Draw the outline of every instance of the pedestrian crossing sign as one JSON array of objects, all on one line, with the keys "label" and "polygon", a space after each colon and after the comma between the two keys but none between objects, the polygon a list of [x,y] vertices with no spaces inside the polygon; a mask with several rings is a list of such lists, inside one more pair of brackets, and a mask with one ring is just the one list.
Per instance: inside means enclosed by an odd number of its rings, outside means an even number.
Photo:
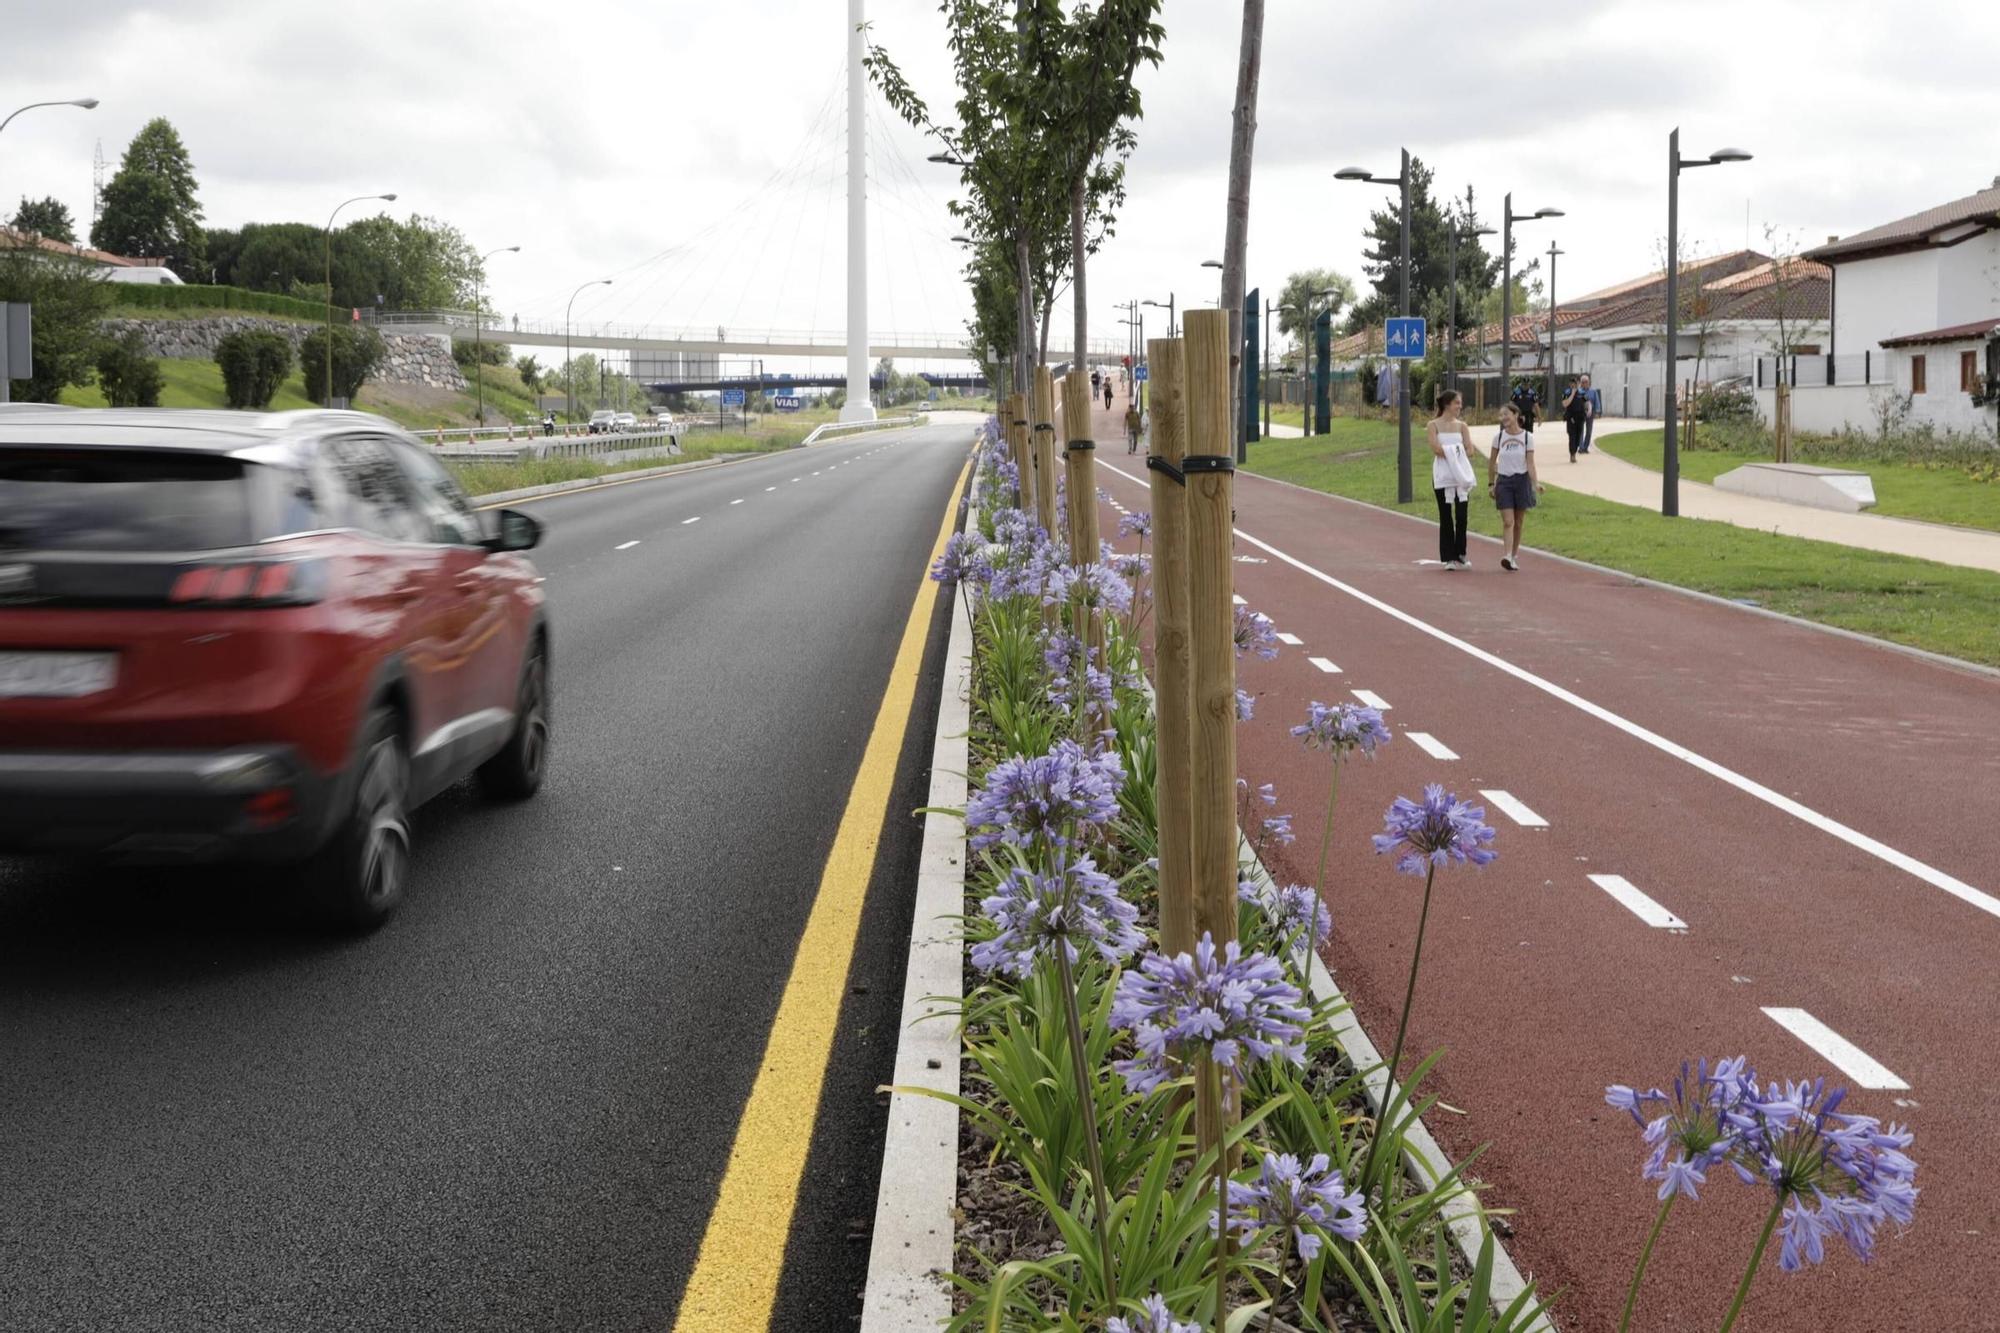
[{"label": "pedestrian crossing sign", "polygon": [[1427,333],[1426,320],[1422,317],[1391,317],[1386,322],[1385,344],[1387,356],[1394,359],[1423,359],[1427,353]]}]

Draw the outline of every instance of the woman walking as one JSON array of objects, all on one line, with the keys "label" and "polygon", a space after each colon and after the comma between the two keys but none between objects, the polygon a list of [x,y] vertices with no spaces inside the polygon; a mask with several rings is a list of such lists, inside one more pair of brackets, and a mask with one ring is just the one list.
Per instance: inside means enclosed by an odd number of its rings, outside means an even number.
[{"label": "woman walking", "polygon": [[1469,429],[1459,416],[1460,396],[1456,390],[1445,389],[1438,394],[1436,414],[1427,427],[1427,437],[1433,456],[1433,487],[1438,507],[1440,527],[1440,561],[1447,571],[1467,568],[1467,534],[1469,498],[1476,481],[1467,449]]},{"label": "woman walking", "polygon": [[1532,433],[1523,428],[1519,413],[1510,405],[1502,408],[1500,428],[1488,461],[1489,492],[1500,512],[1503,530],[1503,554],[1500,563],[1508,571],[1519,570],[1518,555],[1526,510],[1534,508],[1542,488],[1537,476]]}]

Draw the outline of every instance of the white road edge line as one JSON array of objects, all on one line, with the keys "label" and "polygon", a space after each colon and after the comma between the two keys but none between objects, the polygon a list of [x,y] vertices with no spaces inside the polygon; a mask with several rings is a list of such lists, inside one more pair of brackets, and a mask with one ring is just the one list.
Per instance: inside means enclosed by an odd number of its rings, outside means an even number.
[{"label": "white road edge line", "polygon": [[738,498],[731,501],[731,505],[739,505],[745,502],[743,498]]},{"label": "white road edge line", "polygon": [[[1685,763],[1996,918],[2000,918],[2000,899],[1809,807],[1540,676],[1457,637],[1301,561],[1239,528],[1233,534],[1286,564],[1411,627],[1568,704]],[[1106,463],[1106,469],[1144,487],[1147,481]]]},{"label": "white road edge line", "polygon": [[1503,812],[1518,825],[1525,827],[1547,827],[1549,822],[1504,789],[1480,789],[1480,795]]},{"label": "white road edge line", "polygon": [[1406,733],[1407,738],[1432,758],[1445,761],[1456,761],[1460,756],[1428,733],[1412,731]]},{"label": "white road edge line", "polygon": [[1649,927],[1684,931],[1688,929],[1687,924],[1620,875],[1594,873],[1587,876],[1591,882],[1636,916]]},{"label": "white road edge line", "polygon": [[615,547],[614,550],[621,551],[629,549],[636,546],[641,542],[637,539],[633,539],[625,542]]},{"label": "white road edge line", "polygon": [[1391,711],[1393,706],[1373,691],[1364,689],[1355,689],[1350,691],[1354,698],[1366,706],[1382,711]]},{"label": "white road edge line", "polygon": [[686,519],[682,521],[682,525],[692,524],[700,521],[700,516],[694,516]]},{"label": "white road edge line", "polygon": [[1288,646],[1303,646],[1303,640],[1299,637],[1287,632],[1279,632],[1276,636],[1279,641]]},{"label": "white road edge line", "polygon": [[1338,666],[1325,657],[1319,656],[1313,656],[1308,658],[1309,663],[1321,671],[1328,674],[1338,674],[1340,670]]},{"label": "white road edge line", "polygon": [[1860,1087],[1873,1090],[1907,1090],[1910,1085],[1804,1009],[1779,1007],[1762,1007],[1762,1012],[1834,1066]]}]

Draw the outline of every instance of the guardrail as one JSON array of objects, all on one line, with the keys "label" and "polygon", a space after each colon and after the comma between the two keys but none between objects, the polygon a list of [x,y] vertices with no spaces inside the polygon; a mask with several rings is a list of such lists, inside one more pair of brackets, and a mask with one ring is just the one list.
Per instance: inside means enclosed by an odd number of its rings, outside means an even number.
[{"label": "guardrail", "polygon": [[675,435],[661,430],[613,434],[541,436],[523,436],[511,448],[503,444],[483,447],[474,439],[462,444],[446,442],[433,447],[435,457],[452,462],[519,462],[542,458],[593,458],[603,460],[661,454],[677,455],[683,452]]},{"label": "guardrail", "polygon": [[901,417],[881,418],[871,421],[826,423],[814,428],[802,442],[801,447],[808,447],[819,441],[822,436],[844,431],[857,431],[915,424],[923,419],[915,414]]}]

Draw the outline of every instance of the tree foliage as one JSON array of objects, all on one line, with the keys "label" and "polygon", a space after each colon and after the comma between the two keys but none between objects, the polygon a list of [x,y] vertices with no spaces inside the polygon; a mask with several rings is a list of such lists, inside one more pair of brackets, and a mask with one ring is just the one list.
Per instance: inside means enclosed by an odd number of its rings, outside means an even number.
[{"label": "tree foliage", "polygon": [[[1315,320],[1322,312],[1329,312],[1337,321],[1341,311],[1352,305],[1356,298],[1356,288],[1352,279],[1330,267],[1302,269],[1288,276],[1277,298],[1277,329],[1280,335],[1296,339],[1304,335],[1308,302]],[[1317,294],[1330,288],[1334,295],[1322,299]]]},{"label": "tree foliage", "polygon": [[158,362],[147,353],[143,338],[137,329],[127,329],[121,337],[101,341],[95,363],[98,385],[110,407],[158,407],[163,380]]},{"label": "tree foliage", "polygon": [[54,403],[64,388],[90,382],[101,340],[98,325],[113,296],[96,265],[81,260],[22,249],[0,250],[0,301],[33,305],[32,357],[34,373],[29,379],[12,381],[12,396],[19,401]]},{"label": "tree foliage", "polygon": [[[380,364],[386,349],[381,336],[371,327],[363,325],[335,325],[332,353],[333,396],[352,401]],[[303,339],[299,354],[308,398],[323,405],[330,401],[326,391],[327,369],[327,328],[319,327]]]},{"label": "tree foliage", "polygon": [[165,118],[154,118],[142,128],[127,147],[120,168],[104,188],[99,216],[90,236],[93,246],[131,257],[158,258],[183,278],[202,276],[203,242],[202,215],[192,161],[178,133]]},{"label": "tree foliage", "polygon": [[523,354],[515,360],[514,365],[528,391],[534,393],[540,390],[543,371],[536,357],[531,354]]},{"label": "tree foliage", "polygon": [[[1411,313],[1425,316],[1440,333],[1451,315],[1452,230],[1455,225],[1459,233],[1456,262],[1458,328],[1461,334],[1478,326],[1483,299],[1496,285],[1501,263],[1498,254],[1489,254],[1480,237],[1470,234],[1482,225],[1470,187],[1463,200],[1446,207],[1432,196],[1433,171],[1414,155],[1411,159]],[[1349,333],[1381,324],[1388,316],[1399,313],[1401,198],[1392,194],[1385,207],[1371,213],[1363,267],[1373,291],[1351,307],[1347,323]]]},{"label": "tree foliage", "polygon": [[49,239],[69,243],[77,241],[73,219],[67,205],[52,196],[32,201],[24,196],[10,224],[15,229],[39,234]]},{"label": "tree foliage", "polygon": [[[287,337],[271,331],[240,330],[226,335],[218,342],[215,357],[224,381],[227,405],[231,408],[260,410],[266,408],[289,373],[292,365],[292,347]],[[324,335],[322,330],[320,356],[324,356]]]}]

